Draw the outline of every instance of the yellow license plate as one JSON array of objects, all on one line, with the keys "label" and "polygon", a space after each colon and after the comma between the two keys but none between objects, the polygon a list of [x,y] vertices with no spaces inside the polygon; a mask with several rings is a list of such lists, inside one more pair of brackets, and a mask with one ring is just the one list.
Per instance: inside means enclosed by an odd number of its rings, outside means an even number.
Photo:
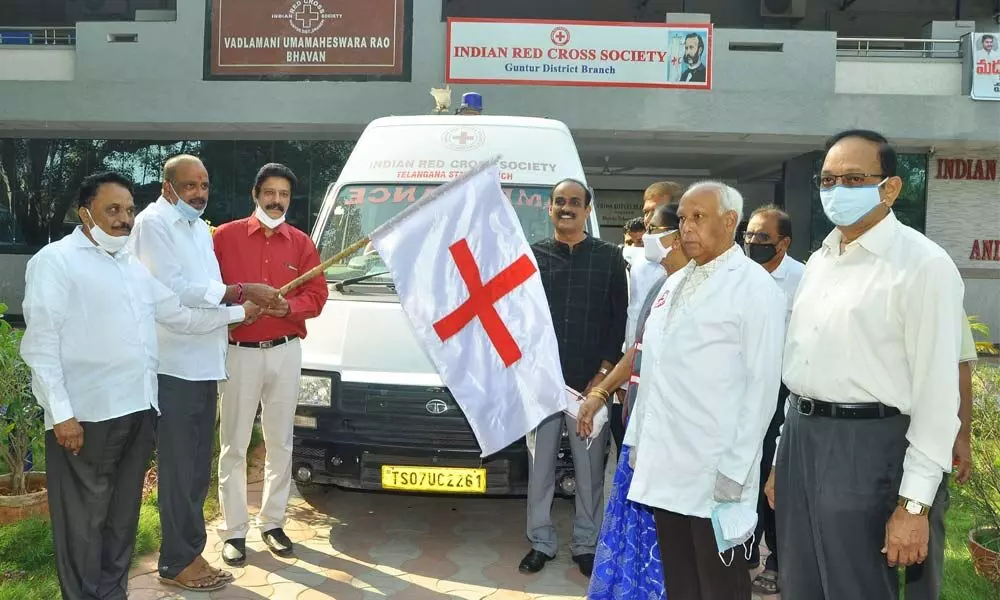
[{"label": "yellow license plate", "polygon": [[446,493],[459,493],[482,494],[486,492],[486,469],[482,468],[423,467],[417,466],[403,466],[383,465],[381,473],[382,477],[382,485],[383,489]]}]

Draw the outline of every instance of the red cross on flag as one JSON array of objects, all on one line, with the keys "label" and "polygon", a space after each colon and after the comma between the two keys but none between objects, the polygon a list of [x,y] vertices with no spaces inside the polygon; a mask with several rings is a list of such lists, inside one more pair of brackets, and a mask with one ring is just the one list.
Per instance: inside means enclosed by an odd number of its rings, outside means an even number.
[{"label": "red cross on flag", "polygon": [[549,416],[567,408],[555,334],[536,262],[513,208],[501,189],[496,159],[429,193],[371,234],[370,239],[390,271],[405,313],[443,380],[463,410],[486,457],[518,440]]}]

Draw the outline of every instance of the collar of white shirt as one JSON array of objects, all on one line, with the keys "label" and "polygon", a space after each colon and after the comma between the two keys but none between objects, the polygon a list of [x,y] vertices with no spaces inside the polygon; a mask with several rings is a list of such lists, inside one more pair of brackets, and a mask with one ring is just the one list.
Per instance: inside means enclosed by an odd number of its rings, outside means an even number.
[{"label": "collar of white shirt", "polygon": [[696,272],[702,274],[706,277],[714,273],[720,266],[726,262],[737,252],[742,252],[738,245],[734,244],[716,258],[703,265],[699,265],[692,259],[687,266],[692,272]]},{"label": "collar of white shirt", "polygon": [[787,277],[792,259],[786,254],[785,254],[778,266],[771,274],[774,279],[780,281],[784,280]]},{"label": "collar of white shirt", "polygon": [[181,215],[174,205],[161,195],[154,204],[155,209],[168,224],[172,224],[181,221]]},{"label": "collar of white shirt", "polygon": [[[845,249],[860,246],[876,256],[885,256],[899,228],[899,222],[891,210],[888,215],[854,241],[849,243]],[[843,236],[839,228],[835,228],[823,241],[823,248],[835,256],[840,254],[840,246]]]},{"label": "collar of white shirt", "polygon": [[69,237],[72,246],[82,250],[89,250],[99,252],[106,255],[112,259],[121,262],[126,262],[130,259],[131,255],[127,247],[124,247],[114,254],[111,254],[102,249],[89,239],[83,231],[83,226],[78,225]]}]

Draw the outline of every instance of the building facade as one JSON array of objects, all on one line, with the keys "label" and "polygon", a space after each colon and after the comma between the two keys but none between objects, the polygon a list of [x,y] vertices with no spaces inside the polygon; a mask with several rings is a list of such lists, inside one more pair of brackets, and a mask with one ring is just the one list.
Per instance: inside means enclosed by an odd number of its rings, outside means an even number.
[{"label": "building facade", "polygon": [[[98,168],[117,168],[136,177],[140,207],[158,196],[160,165],[169,154],[186,150],[204,157],[213,181],[207,218],[216,223],[249,214],[252,173],[269,159],[289,163],[302,180],[289,220],[307,230],[358,134],[370,120],[384,115],[427,114],[435,107],[429,90],[450,85],[455,102],[467,90],[481,93],[487,113],[553,117],[570,126],[596,194],[603,235],[618,238],[626,215],[638,215],[642,189],[652,181],[715,178],[739,186],[751,207],[773,202],[786,207],[794,224],[793,255],[804,260],[829,230],[812,181],[825,137],[841,129],[858,126],[881,131],[899,147],[906,190],[897,210],[901,219],[926,233],[950,252],[967,282],[967,310],[1000,331],[1000,182],[988,165],[1000,158],[1000,103],[970,98],[977,32],[996,32],[997,0],[882,0],[877,8],[844,0],[509,0],[498,4],[461,0],[373,0],[365,5],[378,18],[351,13],[351,3],[328,0],[287,0],[288,8],[226,22],[226,0],[162,0],[87,2],[17,0],[0,9],[0,253],[0,295],[19,312],[18,269],[38,245],[65,233],[78,178]],[[516,38],[528,31],[519,19],[547,19],[553,47],[559,25],[580,39],[582,25],[602,25],[601,34],[636,40],[649,32],[628,25],[712,27],[706,50],[711,75],[704,89],[592,80],[573,86],[531,83],[518,71],[505,80],[448,83],[448,74],[467,67],[451,44],[468,29],[449,30],[448,17],[505,19],[491,31]],[[329,69],[295,66],[251,66],[254,46],[306,35],[324,26],[335,47],[282,49],[274,61],[310,61],[363,41],[357,64]],[[244,0],[241,7],[274,3]],[[502,69],[505,62],[475,63]],[[629,65],[614,63],[622,77]]]}]

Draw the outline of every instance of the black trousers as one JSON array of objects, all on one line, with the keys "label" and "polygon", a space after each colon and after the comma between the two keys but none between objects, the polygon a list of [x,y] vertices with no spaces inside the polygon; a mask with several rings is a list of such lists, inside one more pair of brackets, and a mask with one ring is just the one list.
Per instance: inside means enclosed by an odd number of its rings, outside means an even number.
[{"label": "black trousers", "polygon": [[739,546],[724,555],[727,563],[731,557],[732,561],[727,567],[719,553],[710,519],[693,517],[656,509],[654,516],[664,572],[666,595],[669,600],[751,600],[752,588],[743,547]]},{"label": "black trousers", "polygon": [[154,414],[151,409],[105,421],[80,423],[84,430],[84,444],[76,457],[59,445],[52,430],[47,431],[45,437],[49,505],[57,571],[63,600],[125,600],[127,596],[128,574],[137,531],[143,481],[152,451]]},{"label": "black trousers", "polygon": [[765,539],[770,552],[765,562],[765,569],[777,572],[779,569],[775,514],[768,501],[764,492],[764,488],[772,468],[775,453],[777,448],[776,444],[780,429],[784,421],[788,389],[781,383],[776,410],[763,440],[762,455],[760,466],[760,479],[758,509],[758,522],[755,532],[755,541],[749,562],[754,565],[760,561],[760,542]]},{"label": "black trousers", "polygon": [[217,381],[189,381],[162,374],[158,376],[160,416],[156,433],[158,480],[158,499],[162,536],[158,568],[161,577],[174,578],[204,551],[207,539],[203,510],[211,479],[211,467],[217,408]]},{"label": "black trousers", "polygon": [[782,597],[791,599],[830,600],[861,598],[868,600],[897,600],[899,583],[896,569],[889,567],[881,549],[884,543],[886,525],[897,504],[905,453],[908,443],[905,436],[909,425],[909,417],[901,415],[880,419],[839,419],[803,416],[794,411],[789,413],[778,449],[776,491],[778,545],[782,554],[782,566],[779,577]]}]

